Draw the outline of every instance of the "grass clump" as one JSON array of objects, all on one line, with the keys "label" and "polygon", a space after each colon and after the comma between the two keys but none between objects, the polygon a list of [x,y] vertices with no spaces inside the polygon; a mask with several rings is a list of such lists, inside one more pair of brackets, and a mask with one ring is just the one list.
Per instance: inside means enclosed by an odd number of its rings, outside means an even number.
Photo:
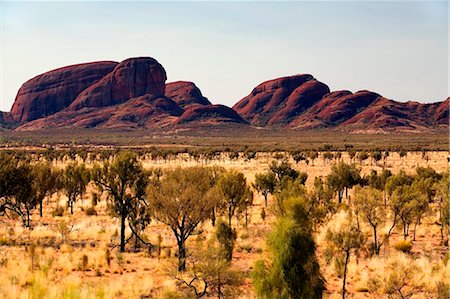
[{"label": "grass clump", "polygon": [[401,240],[394,244],[394,247],[395,249],[405,253],[409,253],[410,252],[412,248],[412,244],[410,240]]}]

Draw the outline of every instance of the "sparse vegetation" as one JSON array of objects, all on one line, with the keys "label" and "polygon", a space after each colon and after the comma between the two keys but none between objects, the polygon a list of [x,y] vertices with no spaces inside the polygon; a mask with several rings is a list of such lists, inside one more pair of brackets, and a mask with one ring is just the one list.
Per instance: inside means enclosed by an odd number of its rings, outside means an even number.
[{"label": "sparse vegetation", "polygon": [[[313,163],[308,150],[295,150],[276,154],[230,149],[226,152],[185,148],[174,150],[150,148],[129,153],[116,149],[78,151],[74,146],[70,151],[50,150],[42,152],[1,151],[0,173],[0,295],[6,298],[27,297],[80,297],[175,298],[246,297],[277,298],[332,297],[338,294],[356,298],[381,297],[446,298],[448,291],[448,177],[445,153],[410,151],[400,159],[393,147],[388,157],[383,150],[366,148],[366,152],[373,161],[360,163],[346,152],[335,152],[336,147],[331,141]],[[30,224],[27,229],[26,206],[16,212],[5,205],[15,202],[19,187],[25,186],[25,190],[38,190],[31,182],[28,186],[11,178],[29,176],[28,183],[54,174],[57,179],[48,192],[32,191],[28,207]],[[83,165],[73,160],[84,161],[85,187],[66,208],[67,196],[61,179],[67,168]],[[131,202],[124,223],[124,249],[121,253],[121,210],[116,207],[114,196],[106,188],[96,188],[100,179],[106,182],[105,177],[110,177],[109,184],[119,191],[124,186],[123,200]],[[121,177],[103,169],[110,168],[124,156],[131,157],[125,159],[139,174],[127,184],[120,184]],[[360,150],[356,144],[346,149],[358,157]],[[333,161],[324,162],[323,151],[333,153]],[[230,217],[229,208],[230,197],[235,208]],[[373,157],[378,150],[382,155],[381,161]],[[352,215],[352,221],[340,215]],[[130,176],[137,172],[123,171]],[[268,184],[260,182],[269,177]]]}]

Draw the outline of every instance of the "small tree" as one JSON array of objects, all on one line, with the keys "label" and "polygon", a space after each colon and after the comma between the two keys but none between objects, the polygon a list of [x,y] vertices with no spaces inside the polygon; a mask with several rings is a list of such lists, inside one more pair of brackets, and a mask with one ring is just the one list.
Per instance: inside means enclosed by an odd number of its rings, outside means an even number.
[{"label": "small tree", "polygon": [[320,268],[315,255],[316,246],[312,234],[312,225],[302,202],[294,200],[295,201],[286,217],[281,217],[278,221],[273,232],[269,236],[267,243],[270,253],[271,261],[260,260],[255,263],[254,271],[252,273],[253,284],[258,295],[263,298],[322,298],[322,293],[325,288],[325,281],[320,272]]},{"label": "small tree", "polygon": [[450,205],[449,200],[450,180],[448,175],[446,175],[434,186],[437,190],[438,203],[439,209],[439,217],[440,227],[441,241],[444,241],[444,230],[449,227],[450,217]]},{"label": "small tree", "polygon": [[385,223],[386,219],[386,211],[384,208],[382,200],[382,194],[379,190],[369,187],[365,187],[361,189],[358,189],[355,193],[355,207],[359,214],[361,214],[364,219],[367,223],[373,230],[374,246],[373,246],[375,255],[379,255],[381,245],[384,244],[379,240],[378,233],[378,229]]},{"label": "small tree", "polygon": [[360,171],[354,164],[350,165],[343,162],[338,163],[333,165],[331,169],[331,172],[326,178],[327,183],[332,190],[338,195],[338,200],[341,204],[344,192],[345,191],[346,196],[348,199],[348,189],[353,187],[354,185],[358,184],[361,179],[360,175]]},{"label": "small tree", "polygon": [[263,173],[255,175],[255,179],[254,188],[264,196],[264,202],[266,208],[268,205],[268,193],[273,194],[276,184],[275,175],[273,172]]},{"label": "small tree", "polygon": [[345,298],[346,288],[347,269],[349,260],[350,260],[351,253],[356,251],[360,249],[364,241],[363,236],[361,232],[354,223],[349,213],[347,220],[342,223],[334,229],[330,229],[327,231],[326,238],[329,247],[329,251],[335,253],[335,258],[340,259],[343,263],[343,273],[342,296],[343,299]]},{"label": "small tree", "polygon": [[410,225],[415,221],[419,221],[422,216],[424,212],[428,206],[428,201],[425,195],[421,194],[414,186],[404,185],[396,188],[391,197],[390,205],[394,215],[398,215],[399,218],[403,226],[403,230],[404,240],[409,234]]},{"label": "small tree", "polygon": [[215,235],[219,243],[221,252],[225,260],[230,261],[232,260],[232,255],[237,236],[236,231],[236,230],[232,228],[224,222],[220,221],[216,230]]},{"label": "small tree", "polygon": [[32,173],[32,166],[27,161],[21,160],[7,154],[0,154],[0,214],[8,216],[8,212],[12,212],[18,215],[21,219],[24,226],[30,228],[31,222],[31,213],[38,203],[36,195],[36,191],[33,187],[36,181]]},{"label": "small tree", "polygon": [[120,252],[125,252],[125,223],[130,214],[134,214],[139,213],[139,208],[144,202],[145,189],[148,183],[148,174],[144,172],[141,162],[137,161],[137,156],[131,152],[125,151],[117,154],[112,163],[106,161],[102,166],[96,165],[93,170],[93,175],[94,181],[98,188],[107,193],[112,203],[113,212],[120,216]]},{"label": "small tree", "polygon": [[176,237],[178,248],[178,271],[186,271],[186,241],[195,231],[199,224],[206,220],[211,218],[211,210],[217,204],[207,195],[213,187],[210,185],[211,173],[209,169],[200,167],[191,167],[182,169],[178,168],[172,171],[168,171],[160,180],[150,184],[147,190],[147,199],[149,211],[154,218],[170,227]]},{"label": "small tree", "polygon": [[228,225],[231,227],[232,218],[238,208],[243,206],[246,202],[249,193],[249,189],[247,185],[244,175],[240,172],[232,171],[228,172],[224,173],[219,179],[217,183],[218,188],[223,196],[227,213],[228,219]]},{"label": "small tree", "polygon": [[68,206],[70,210],[71,214],[73,214],[73,206],[76,201],[78,197],[82,197],[90,180],[90,174],[83,163],[71,162],[73,163],[68,164],[60,177],[60,181],[59,183],[61,188],[68,199]]},{"label": "small tree", "polygon": [[53,169],[50,163],[41,162],[32,166],[33,187],[35,192],[36,200],[39,204],[39,209],[40,217],[44,216],[43,215],[43,202],[44,198],[52,194],[57,191],[58,187],[58,183],[57,182],[59,173],[54,170]]}]

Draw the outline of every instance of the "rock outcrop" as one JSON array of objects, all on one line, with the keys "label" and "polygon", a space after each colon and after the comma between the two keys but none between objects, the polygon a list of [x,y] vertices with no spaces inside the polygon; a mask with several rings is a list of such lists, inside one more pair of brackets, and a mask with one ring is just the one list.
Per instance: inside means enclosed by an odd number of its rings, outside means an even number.
[{"label": "rock outcrop", "polygon": [[237,111],[244,119],[253,125],[260,126],[264,126],[268,125],[273,126],[284,125],[288,124],[291,120],[314,104],[330,91],[326,85],[314,79],[313,75],[306,74],[280,78],[264,82],[259,85],[246,97],[233,106],[233,109]]},{"label": "rock outcrop", "polygon": [[18,92],[11,111],[11,118],[13,122],[23,123],[53,114],[69,106],[82,91],[97,82],[110,72],[116,67],[117,63],[109,61],[98,62],[79,64],[56,69],[37,76],[24,83]]},{"label": "rock outcrop", "polygon": [[284,127],[291,129],[334,129],[350,131],[407,131],[414,132],[448,128],[450,98],[442,102],[423,104],[416,102],[402,103],[387,99],[376,93],[364,90],[354,93],[344,90],[331,92],[328,86],[308,74],[297,75],[266,81],[254,88],[250,94],[242,99],[231,108],[221,105],[213,105],[193,82],[179,81],[166,84],[167,75],[163,66],[150,56],[126,59],[120,63],[108,61],[79,64],[61,68],[40,75],[22,84],[10,113],[0,112],[0,128],[16,128],[16,130],[34,130],[60,128],[147,129],[182,126],[215,126],[223,124],[276,128]]},{"label": "rock outcrop", "polygon": [[245,124],[246,122],[237,112],[230,108],[223,105],[196,105],[189,108],[184,111],[184,113],[173,123],[176,124],[196,123],[205,124],[230,123],[236,123]]},{"label": "rock outcrop", "polygon": [[122,103],[130,99],[148,94],[158,97],[164,96],[165,89],[166,73],[164,69],[155,59],[148,57],[142,57],[138,58],[130,58],[118,64],[113,71],[100,80],[83,91],[71,104],[67,109],[71,111],[75,111],[85,107],[103,107]]},{"label": "rock outcrop", "polygon": [[166,84],[165,96],[171,99],[181,107],[181,108],[186,109],[192,106],[199,105],[211,105],[211,103],[208,99],[203,96],[200,90],[194,83],[185,81],[179,81]]}]

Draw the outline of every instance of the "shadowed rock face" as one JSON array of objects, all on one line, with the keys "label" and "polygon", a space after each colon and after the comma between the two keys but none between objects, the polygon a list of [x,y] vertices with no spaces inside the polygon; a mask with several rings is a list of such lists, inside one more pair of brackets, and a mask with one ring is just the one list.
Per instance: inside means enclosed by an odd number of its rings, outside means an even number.
[{"label": "shadowed rock face", "polygon": [[439,124],[448,126],[449,124],[449,118],[450,102],[450,98],[448,98],[437,107],[436,112],[434,117],[435,121]]},{"label": "shadowed rock face", "polygon": [[211,105],[211,103],[208,99],[203,96],[200,90],[194,83],[185,81],[179,81],[166,84],[165,96],[171,99],[176,103],[182,108],[185,109],[190,107],[194,105]]},{"label": "shadowed rock face", "polygon": [[329,88],[324,84],[314,79],[312,75],[306,74],[280,78],[264,82],[253,89],[250,95],[244,98],[232,107],[246,120],[253,125],[261,126],[270,125],[274,126],[281,125],[285,125],[300,113],[304,111],[329,92]]},{"label": "shadowed rock face", "polygon": [[155,97],[160,97],[164,96],[165,89],[166,73],[164,69],[155,59],[147,57],[131,58],[124,61],[117,65],[114,70],[99,81],[82,92],[67,109],[73,111],[86,107],[102,107],[119,104],[124,102],[131,98],[137,97],[151,93]]},{"label": "shadowed rock face", "polygon": [[196,122],[206,124],[212,124],[225,122],[238,123],[243,124],[247,122],[241,118],[237,112],[230,108],[222,105],[195,105],[185,110],[183,114],[173,123],[176,124],[182,124]]},{"label": "shadowed rock face", "polygon": [[368,91],[351,92],[346,90],[330,92],[329,87],[308,74],[291,76],[266,81],[254,88],[250,94],[234,105],[234,110],[222,105],[212,105],[195,84],[187,81],[181,81],[165,84],[166,74],[164,68],[154,59],[149,57],[129,58],[121,63],[104,61],[70,66],[47,72],[28,81],[20,88],[11,112],[9,113],[0,112],[0,128],[10,128],[19,126],[16,130],[34,130],[54,128],[104,128],[124,129],[155,128],[182,125],[218,125],[226,123],[299,129],[329,128],[352,131],[376,130],[391,131],[424,131],[449,127],[449,97],[446,101],[430,104],[422,104],[415,102],[401,103],[387,99],[376,93]]},{"label": "shadowed rock face", "polygon": [[85,89],[98,81],[113,70],[117,64],[116,62],[105,61],[99,62],[87,63],[69,66],[50,71],[35,77],[23,84],[19,90],[11,111],[11,117],[12,121],[22,123],[50,115],[63,109],[70,105],[81,92]]},{"label": "shadowed rock face", "polygon": [[339,125],[360,112],[370,105],[380,97],[378,94],[367,91],[360,91],[354,94],[348,91],[336,91],[326,95],[302,115],[290,123],[290,127],[305,129],[319,128],[334,127]]}]

